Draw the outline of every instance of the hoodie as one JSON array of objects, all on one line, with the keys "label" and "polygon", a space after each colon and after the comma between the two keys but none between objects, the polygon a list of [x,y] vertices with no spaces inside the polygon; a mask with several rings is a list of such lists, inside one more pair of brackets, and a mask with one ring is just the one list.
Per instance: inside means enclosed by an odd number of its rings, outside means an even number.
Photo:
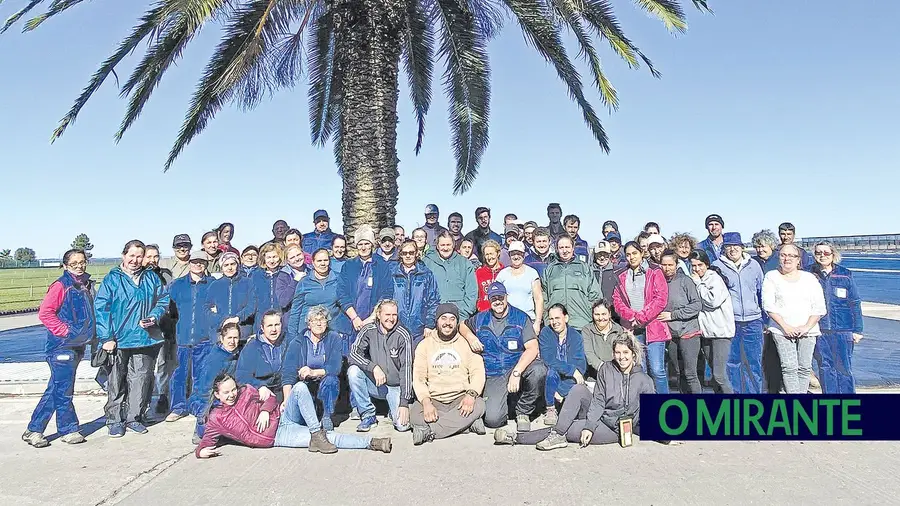
[{"label": "hoodie", "polygon": [[728,286],[731,296],[735,322],[748,322],[762,318],[761,295],[763,276],[762,268],[747,253],[743,253],[742,258],[736,264],[724,255],[712,264],[719,268],[728,281]]},{"label": "hoodie", "polygon": [[703,338],[733,338],[735,334],[735,325],[734,312],[730,292],[722,277],[712,269],[708,269],[706,273],[698,282],[694,279],[702,304],[702,308],[698,318]]},{"label": "hoodie", "polygon": [[448,404],[463,396],[467,391],[471,390],[481,395],[486,381],[484,363],[480,354],[472,352],[468,344],[458,333],[447,342],[435,335],[426,338],[416,347],[413,374],[413,384],[416,397],[419,401],[429,398],[436,402]]},{"label": "hoodie", "polygon": [[700,334],[699,315],[702,307],[702,303],[696,285],[692,279],[679,270],[676,270],[676,275],[671,279],[667,279],[668,289],[668,299],[664,310],[671,313],[671,321],[667,322],[673,338],[691,338]]},{"label": "hoodie", "polygon": [[596,432],[598,426],[602,423],[612,431],[618,434],[618,420],[624,416],[634,417],[633,424],[634,429],[639,427],[640,405],[640,394],[655,394],[654,382],[647,374],[637,369],[633,369],[629,374],[623,374],[615,362],[605,362],[598,372],[592,400],[587,415],[587,421],[584,428],[592,432]]},{"label": "hoodie", "polygon": [[464,258],[459,253],[453,252],[450,258],[444,260],[436,250],[428,253],[423,260],[424,264],[431,270],[437,283],[441,303],[453,303],[458,307],[460,320],[464,320],[475,313],[476,303],[478,296],[478,286],[476,282],[475,269],[470,261]]},{"label": "hoodie", "polygon": [[391,331],[384,334],[378,321],[362,326],[351,348],[348,361],[350,365],[355,365],[364,371],[368,377],[374,381],[373,373],[376,366],[380,367],[387,378],[386,385],[394,387],[400,386],[400,406],[408,406],[413,394],[412,375],[413,362],[412,347],[412,339],[408,331],[398,323]]}]

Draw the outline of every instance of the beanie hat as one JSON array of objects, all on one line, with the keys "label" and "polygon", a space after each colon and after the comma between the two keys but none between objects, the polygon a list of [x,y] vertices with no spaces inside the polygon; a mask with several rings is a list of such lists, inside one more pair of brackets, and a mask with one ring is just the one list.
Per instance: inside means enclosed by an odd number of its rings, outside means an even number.
[{"label": "beanie hat", "polygon": [[707,216],[705,220],[705,227],[708,227],[709,223],[714,221],[720,223],[720,224],[723,228],[725,225],[724,221],[720,215],[716,214],[712,214],[708,216]]},{"label": "beanie hat", "polygon": [[232,251],[227,251],[222,254],[219,259],[219,265],[224,264],[227,260],[231,259],[239,264],[240,262],[238,255]]},{"label": "beanie hat", "polygon": [[373,245],[377,244],[376,243],[374,230],[368,225],[361,225],[355,232],[354,238],[355,239],[354,243],[358,245],[362,241],[369,241]]},{"label": "beanie hat", "polygon": [[435,320],[437,321],[442,315],[447,314],[451,314],[459,319],[459,313],[458,309],[456,305],[452,303],[442,303],[437,306]]}]

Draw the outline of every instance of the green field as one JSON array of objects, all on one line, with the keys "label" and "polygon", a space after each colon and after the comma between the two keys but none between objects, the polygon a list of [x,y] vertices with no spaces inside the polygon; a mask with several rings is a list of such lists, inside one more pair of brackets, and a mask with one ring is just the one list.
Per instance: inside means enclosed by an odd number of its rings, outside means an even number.
[{"label": "green field", "polygon": [[[55,267],[43,267],[38,268],[0,269],[0,312],[37,308],[46,293],[48,286],[61,275],[62,269]],[[99,282],[116,264],[104,264],[102,265],[89,265],[88,272],[92,275],[92,279]]]}]

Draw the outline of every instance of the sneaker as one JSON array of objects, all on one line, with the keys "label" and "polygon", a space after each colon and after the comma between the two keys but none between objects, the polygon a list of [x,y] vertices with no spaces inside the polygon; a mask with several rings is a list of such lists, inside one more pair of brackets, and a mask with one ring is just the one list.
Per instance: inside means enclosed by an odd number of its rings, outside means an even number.
[{"label": "sneaker", "polygon": [[109,436],[115,438],[123,437],[125,433],[125,425],[121,423],[115,423],[108,426]]},{"label": "sneaker", "polygon": [[535,445],[538,450],[545,451],[564,448],[568,446],[568,444],[565,435],[557,433],[556,431],[551,430],[547,437]]},{"label": "sneaker", "polygon": [[351,410],[350,417],[348,417],[352,420],[359,420],[361,419],[360,415],[358,411],[354,406]]},{"label": "sneaker", "polygon": [[556,408],[553,406],[548,407],[544,416],[544,426],[555,426],[558,421],[558,414]]},{"label": "sneaker", "polygon": [[362,419],[356,430],[358,432],[368,432],[373,426],[377,426],[377,420],[375,416],[371,416],[364,419]]},{"label": "sneaker", "polygon": [[334,424],[332,419],[330,415],[324,414],[321,421],[322,428],[327,432],[330,432],[334,430]]},{"label": "sneaker", "polygon": [[391,453],[392,449],[392,442],[391,438],[372,438],[369,444],[369,449],[375,451],[380,451],[384,453]]},{"label": "sneaker", "polygon": [[175,422],[187,416],[187,415],[188,414],[184,413],[173,412],[168,414],[165,419],[166,422]]},{"label": "sneaker", "polygon": [[482,418],[478,418],[469,428],[469,432],[479,435],[486,435],[486,429]]},{"label": "sneaker", "polygon": [[337,447],[327,439],[326,433],[323,429],[313,433],[312,433],[308,448],[309,452],[316,452],[326,454],[333,454],[339,451]]},{"label": "sneaker", "polygon": [[494,445],[515,445],[516,443],[515,438],[512,434],[508,433],[505,428],[497,428],[494,433]]},{"label": "sneaker", "polygon": [[530,419],[528,415],[517,415],[516,420],[516,424],[517,432],[529,432],[531,429],[531,423]]},{"label": "sneaker", "polygon": [[38,448],[42,448],[46,447],[50,445],[49,441],[44,437],[42,433],[30,431],[26,430],[22,436],[22,440],[31,446]]},{"label": "sneaker", "polygon": [[145,434],[149,431],[143,424],[137,421],[135,421],[126,423],[126,428],[136,433],[141,434]]},{"label": "sneaker", "polygon": [[417,446],[434,440],[434,433],[428,425],[412,425],[412,434],[413,444]]},{"label": "sneaker", "polygon": [[86,441],[83,435],[78,432],[73,432],[60,437],[61,441],[68,444],[78,444],[83,443]]}]

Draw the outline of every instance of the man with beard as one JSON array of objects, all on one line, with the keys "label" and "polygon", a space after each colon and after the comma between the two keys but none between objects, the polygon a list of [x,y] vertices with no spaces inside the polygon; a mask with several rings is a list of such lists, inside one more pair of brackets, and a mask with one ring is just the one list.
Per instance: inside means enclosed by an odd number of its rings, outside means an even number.
[{"label": "man with beard", "polygon": [[448,229],[454,242],[453,247],[454,251],[458,250],[464,236],[461,231],[463,226],[463,218],[461,214],[457,212],[452,212],[448,218]]},{"label": "man with beard", "polygon": [[491,230],[490,226],[491,214],[491,210],[486,207],[478,207],[475,212],[475,215],[478,227],[468,233],[465,237],[473,242],[474,247],[474,251],[480,261],[484,264],[484,259],[482,251],[483,244],[489,240],[493,240],[499,244],[503,244],[503,239],[495,232]]},{"label": "man with beard", "polygon": [[472,432],[482,436],[486,432],[482,417],[485,411],[485,404],[481,394],[486,381],[484,363],[480,355],[472,351],[467,343],[458,333],[459,321],[457,307],[450,302],[438,305],[435,332],[427,332],[425,338],[416,349],[413,373],[413,385],[417,399],[410,410],[414,446],[434,440],[446,438],[461,433]]}]

